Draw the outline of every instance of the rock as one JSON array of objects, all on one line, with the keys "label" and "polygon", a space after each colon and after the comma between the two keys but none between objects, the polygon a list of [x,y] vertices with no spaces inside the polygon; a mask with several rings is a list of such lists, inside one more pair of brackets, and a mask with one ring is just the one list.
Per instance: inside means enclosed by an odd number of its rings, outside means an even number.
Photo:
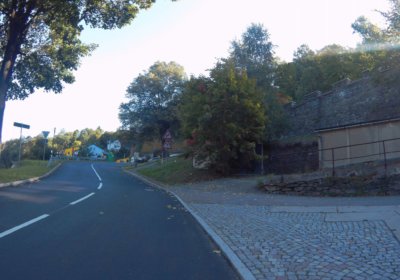
[{"label": "rock", "polygon": [[265,188],[266,191],[270,192],[274,192],[278,190],[279,188],[277,186],[273,185],[266,185]]},{"label": "rock", "polygon": [[193,158],[192,166],[196,169],[207,170],[211,164],[211,161],[209,157],[208,157],[205,159],[200,159],[198,155],[195,155]]}]

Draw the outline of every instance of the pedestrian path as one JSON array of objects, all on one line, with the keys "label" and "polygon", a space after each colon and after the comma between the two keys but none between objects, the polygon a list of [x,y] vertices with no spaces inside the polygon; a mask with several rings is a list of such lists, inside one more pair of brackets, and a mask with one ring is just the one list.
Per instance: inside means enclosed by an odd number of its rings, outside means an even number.
[{"label": "pedestrian path", "polygon": [[189,204],[197,214],[201,216],[237,255],[257,279],[400,279],[400,244],[387,225],[383,220],[341,221],[328,219],[330,213],[316,212],[280,212],[265,206],[221,205],[217,204]]},{"label": "pedestrian path", "polygon": [[257,190],[254,184],[247,179],[237,180],[230,179],[168,188],[185,202],[230,248],[256,279],[400,279],[400,197],[330,198],[300,197],[276,195],[269,195]]}]

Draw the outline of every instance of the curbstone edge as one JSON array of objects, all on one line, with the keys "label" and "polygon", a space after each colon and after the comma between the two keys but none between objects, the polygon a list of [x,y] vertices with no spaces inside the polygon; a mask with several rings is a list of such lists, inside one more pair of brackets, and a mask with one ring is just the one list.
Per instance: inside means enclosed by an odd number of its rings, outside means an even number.
[{"label": "curbstone edge", "polygon": [[236,270],[242,279],[247,280],[254,280],[256,279],[250,271],[245,265],[227,244],[223,241],[221,237],[217,235],[213,229],[199,216],[176,194],[172,191],[167,188],[164,184],[155,181],[139,174],[133,171],[130,171],[123,169],[123,171],[133,176],[151,186],[165,191],[173,195],[186,209],[195,219],[202,227],[203,229],[220,249],[228,260]]}]

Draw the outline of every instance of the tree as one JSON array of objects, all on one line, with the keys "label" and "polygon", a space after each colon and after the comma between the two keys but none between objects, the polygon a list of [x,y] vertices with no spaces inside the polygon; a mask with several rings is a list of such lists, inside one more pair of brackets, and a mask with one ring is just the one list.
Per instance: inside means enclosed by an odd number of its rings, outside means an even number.
[{"label": "tree", "polygon": [[93,50],[94,46],[85,44],[80,41],[79,37],[85,26],[96,28],[110,29],[119,28],[130,23],[140,10],[149,8],[155,1],[151,0],[127,0],[123,1],[113,0],[93,0],[71,1],[48,0],[44,1],[34,0],[2,0],[0,4],[0,133],[0,143],[4,112],[7,100],[14,99],[23,99],[39,88],[57,93],[61,92],[64,83],[70,83],[74,81],[73,71],[77,69],[81,57],[86,56]]},{"label": "tree", "polygon": [[279,64],[275,81],[280,91],[298,101],[308,94],[318,90],[323,92],[331,89],[333,84],[345,78],[356,79],[361,77],[363,71],[372,69],[374,64],[371,59],[371,55],[360,49],[349,49],[336,44],[332,44],[324,47],[318,51],[314,52],[306,45],[301,45],[294,54],[293,62]]},{"label": "tree", "polygon": [[262,24],[256,24],[252,23],[242,35],[241,40],[232,42],[230,56],[234,60],[235,66],[245,70],[250,78],[256,79],[258,86],[263,88],[268,91],[271,90],[274,76],[274,71],[276,64],[274,58],[273,46],[269,38],[269,34]]},{"label": "tree", "polygon": [[245,71],[238,70],[232,60],[226,60],[218,63],[210,73],[210,78],[201,77],[197,78],[192,77],[188,83],[182,98],[182,104],[180,108],[180,115],[186,135],[192,137],[192,144],[195,155],[211,161],[211,168],[226,175],[241,165],[248,165],[255,157],[255,144],[261,141],[266,121],[261,91],[257,88],[255,80],[249,79]]},{"label": "tree", "polygon": [[366,57],[364,54],[366,61],[368,61],[370,66],[374,68],[385,68],[398,65],[400,61],[400,52],[398,48],[400,41],[400,1],[396,0],[389,0],[391,6],[388,12],[379,11],[379,13],[383,16],[386,22],[385,26],[381,27],[371,22],[364,16],[360,16],[352,25],[353,30],[361,36],[362,40],[362,44],[359,45],[358,50],[368,53]]},{"label": "tree", "polygon": [[321,73],[319,67],[318,61],[316,58],[316,53],[310,49],[308,45],[302,44],[294,53],[293,57],[293,62],[295,66],[296,70],[296,74],[298,83],[297,88],[291,95],[295,100],[300,100],[304,95],[316,90],[322,90],[319,84],[322,80]]},{"label": "tree", "polygon": [[269,34],[262,24],[253,24],[242,34],[241,40],[232,42],[231,51],[230,56],[234,63],[236,68],[241,69],[246,72],[249,78],[256,80],[256,85],[263,94],[262,98],[264,103],[265,111],[269,120],[265,131],[264,140],[268,141],[279,136],[284,131],[285,117],[282,105],[280,101],[281,91],[279,98],[278,95],[279,92],[276,86],[277,70],[277,63],[274,57],[273,45],[270,41]]},{"label": "tree", "polygon": [[87,146],[94,144],[96,144],[97,145],[101,136],[104,132],[99,126],[96,130],[95,130],[88,128],[83,129],[79,132],[79,136],[77,138],[78,141],[80,141],[82,145]]},{"label": "tree", "polygon": [[12,139],[14,140],[10,140],[5,143],[1,152],[0,163],[0,168],[11,168],[13,164],[13,161],[17,161],[19,153],[20,141],[19,139]]},{"label": "tree", "polygon": [[357,33],[362,37],[363,43],[368,44],[376,44],[381,42],[384,41],[385,36],[383,30],[378,26],[370,22],[366,17],[362,16],[361,16],[357,18],[355,22],[351,25],[355,33]]},{"label": "tree", "polygon": [[146,71],[135,78],[128,88],[126,95],[129,101],[120,105],[120,112],[119,117],[122,123],[123,128],[132,130],[139,135],[141,140],[151,140],[160,139],[168,127],[173,129],[171,130],[177,131],[179,127],[179,121],[177,115],[177,105],[186,79],[186,75],[183,67],[174,62],[156,62]]}]

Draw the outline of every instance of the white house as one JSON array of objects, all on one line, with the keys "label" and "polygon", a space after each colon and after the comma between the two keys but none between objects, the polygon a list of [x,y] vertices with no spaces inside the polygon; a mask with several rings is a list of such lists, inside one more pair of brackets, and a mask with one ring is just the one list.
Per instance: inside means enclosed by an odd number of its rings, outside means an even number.
[{"label": "white house", "polygon": [[90,145],[88,148],[89,152],[89,156],[95,158],[103,158],[105,153],[104,154],[104,150],[95,145]]},{"label": "white house", "polygon": [[116,141],[110,141],[107,145],[107,150],[110,151],[114,151],[118,152],[121,148],[121,144],[119,140],[114,140]]}]

